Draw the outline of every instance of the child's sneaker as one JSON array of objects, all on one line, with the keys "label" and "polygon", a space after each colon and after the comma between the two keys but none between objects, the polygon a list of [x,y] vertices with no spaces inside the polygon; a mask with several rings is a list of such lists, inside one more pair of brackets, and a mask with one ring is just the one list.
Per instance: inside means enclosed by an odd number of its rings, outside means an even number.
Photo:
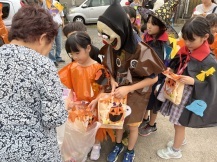
[{"label": "child's sneaker", "polygon": [[116,144],[113,149],[109,154],[107,158],[107,161],[110,162],[116,162],[118,158],[118,156],[124,149],[124,145],[122,144],[119,146]]},{"label": "child's sneaker", "polygon": [[144,128],[149,122],[150,120],[148,115],[148,119],[143,119],[142,123],[140,124],[139,128]]},{"label": "child's sneaker", "polygon": [[166,147],[168,148],[162,149],[157,151],[157,155],[162,158],[165,159],[180,158],[182,157],[182,154],[180,150],[176,152],[174,151],[173,150],[171,147]]},{"label": "child's sneaker", "polygon": [[157,130],[156,123],[152,126],[151,127],[148,123],[144,128],[140,128],[139,131],[139,135],[143,136],[147,136],[156,131]]},{"label": "child's sneaker", "polygon": [[100,156],[100,152],[101,148],[100,144],[95,144],[92,149],[90,156],[90,159],[93,160],[98,160]]},{"label": "child's sneaker", "polygon": [[131,153],[127,151],[126,151],[124,155],[124,157],[123,162],[133,162],[135,157],[135,153],[133,153],[135,152]]},{"label": "child's sneaker", "polygon": [[[167,147],[172,147],[174,143],[174,140],[172,140],[167,143]],[[182,146],[187,144],[187,142],[185,138],[182,143]]]}]

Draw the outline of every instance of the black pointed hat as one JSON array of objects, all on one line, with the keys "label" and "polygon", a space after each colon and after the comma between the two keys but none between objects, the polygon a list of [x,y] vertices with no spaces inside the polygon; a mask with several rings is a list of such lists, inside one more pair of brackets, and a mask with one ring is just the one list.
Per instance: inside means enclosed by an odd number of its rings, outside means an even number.
[{"label": "black pointed hat", "polygon": [[170,25],[171,21],[171,19],[177,6],[178,5],[180,0],[170,0],[168,1],[158,9],[153,12],[150,13],[151,15],[156,17],[157,18],[165,24],[165,26]]},{"label": "black pointed hat", "polygon": [[[178,4],[179,4],[179,0],[170,0],[168,1],[162,5],[162,4],[157,5],[161,7],[157,8],[156,6],[155,10],[150,10],[143,7],[138,8],[138,10],[141,15],[144,19],[147,19],[147,16],[150,15],[154,16],[155,17],[161,21],[167,28],[167,33],[168,33],[170,37],[177,38],[178,38],[178,35],[174,28],[170,25],[171,23],[171,19]],[[157,4],[157,1],[156,2]]]}]

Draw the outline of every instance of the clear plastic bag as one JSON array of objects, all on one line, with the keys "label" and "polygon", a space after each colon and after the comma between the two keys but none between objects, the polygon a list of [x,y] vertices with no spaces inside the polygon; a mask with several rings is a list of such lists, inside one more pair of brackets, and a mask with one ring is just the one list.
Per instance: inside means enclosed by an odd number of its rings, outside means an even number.
[{"label": "clear plastic bag", "polygon": [[[57,140],[60,150],[64,139],[65,128],[65,124],[67,123],[65,123],[63,124],[58,127],[56,127],[57,136]],[[70,93],[71,91],[70,89],[64,88],[63,91],[62,97],[65,103],[65,108],[68,104],[67,102]]]},{"label": "clear plastic bag", "polygon": [[57,139],[60,150],[64,139],[65,129],[65,124],[67,123],[64,123],[64,124],[58,127],[56,127],[57,135]]},{"label": "clear plastic bag", "polygon": [[79,120],[74,120],[76,121],[72,122],[69,120],[65,123],[65,129],[64,140],[61,149],[61,153],[64,160],[64,161],[82,162],[84,162],[86,159],[87,155],[93,146],[95,141],[95,138],[97,131],[101,125],[99,122],[96,122],[87,128],[83,122]]}]

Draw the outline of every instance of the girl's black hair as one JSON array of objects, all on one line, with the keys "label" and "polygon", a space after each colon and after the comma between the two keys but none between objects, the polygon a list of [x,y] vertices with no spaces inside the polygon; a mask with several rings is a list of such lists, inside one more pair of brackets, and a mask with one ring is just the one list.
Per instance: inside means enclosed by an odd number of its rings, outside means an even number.
[{"label": "girl's black hair", "polygon": [[129,6],[123,6],[124,11],[128,14],[130,18],[135,18],[136,20],[136,11],[133,7]]},{"label": "girl's black hair", "polygon": [[79,52],[79,47],[82,48],[86,49],[88,45],[91,45],[91,39],[87,33],[82,31],[78,31],[70,35],[66,41],[65,46],[66,52],[68,53],[75,52]]},{"label": "girl's black hair", "polygon": [[133,7],[129,6],[123,6],[124,11],[128,14],[130,18],[134,18],[134,21],[132,26],[134,30],[135,30],[137,34],[140,34],[139,30],[134,24],[136,20],[136,11]]},{"label": "girl's black hair", "polygon": [[147,23],[144,23],[141,27],[140,31],[141,31],[143,34],[146,29],[147,31]]},{"label": "girl's black hair", "polygon": [[214,40],[214,36],[212,34],[210,30],[210,26],[208,22],[205,17],[200,16],[197,16],[193,17],[186,22],[182,28],[181,33],[182,31],[182,36],[184,40],[194,41],[195,40],[194,35],[201,37],[203,37],[207,34],[209,34],[208,43],[211,44],[212,44]]},{"label": "girl's black hair", "polygon": [[210,13],[212,14],[208,14],[206,17],[206,18],[209,23],[210,27],[212,27],[216,25],[217,23],[217,14],[215,13]]},{"label": "girl's black hair", "polygon": [[160,26],[159,27],[160,31],[159,32],[156,36],[155,40],[156,38],[156,40],[166,31],[166,27],[163,22],[162,22],[157,18],[151,15],[148,15],[147,21],[147,23],[152,16],[152,22],[151,20],[152,25]]},{"label": "girl's black hair", "polygon": [[87,31],[87,29],[85,25],[81,22],[75,21],[76,22],[71,22],[64,26],[63,30],[63,34],[67,37],[69,33],[71,33],[77,31]]}]

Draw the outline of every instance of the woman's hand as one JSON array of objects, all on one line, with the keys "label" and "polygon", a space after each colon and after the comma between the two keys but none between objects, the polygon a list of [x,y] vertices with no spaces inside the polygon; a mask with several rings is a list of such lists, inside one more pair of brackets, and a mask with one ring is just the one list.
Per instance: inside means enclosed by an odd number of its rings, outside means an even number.
[{"label": "woman's hand", "polygon": [[120,99],[125,97],[130,91],[130,90],[129,86],[123,86],[121,87],[120,87],[116,89],[115,88],[114,95],[115,97]]},{"label": "woman's hand", "polygon": [[66,104],[66,110],[70,110],[71,109],[74,107],[74,102],[69,99],[67,99],[65,100]]},{"label": "woman's hand", "polygon": [[95,100],[92,100],[88,106],[92,112],[94,109],[95,109],[98,102],[98,99],[93,99]]},{"label": "woman's hand", "polygon": [[191,76],[180,75],[180,79],[177,81],[181,81],[179,82],[190,85],[194,85],[194,81],[195,83],[194,78],[190,77]]}]

